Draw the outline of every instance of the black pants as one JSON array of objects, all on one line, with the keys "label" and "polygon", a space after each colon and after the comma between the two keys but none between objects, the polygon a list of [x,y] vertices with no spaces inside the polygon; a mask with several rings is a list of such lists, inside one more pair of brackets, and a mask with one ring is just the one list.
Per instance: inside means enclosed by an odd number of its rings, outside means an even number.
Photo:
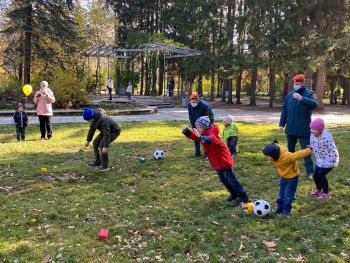
[{"label": "black pants", "polygon": [[249,198],[243,187],[237,179],[234,172],[233,168],[229,168],[229,169],[218,170],[217,173],[220,179],[220,180],[225,186],[230,193],[234,198],[239,197],[242,203],[243,202],[248,202]]},{"label": "black pants", "polygon": [[130,92],[126,92],[127,96],[128,96],[128,100],[131,100],[131,93]]},{"label": "black pants", "polygon": [[52,116],[40,115],[38,115],[40,124],[41,138],[44,139],[46,138],[46,133],[49,140],[52,136],[52,127],[51,120]]},{"label": "black pants", "polygon": [[328,183],[326,176],[333,168],[321,168],[316,165],[314,173],[314,181],[316,185],[317,190],[321,191],[321,189],[323,193],[327,193],[329,192]]},{"label": "black pants", "polygon": [[112,100],[112,88],[108,88],[109,96],[109,100]]},{"label": "black pants", "polygon": [[24,140],[25,140],[25,127],[16,127],[16,131],[17,141]]},{"label": "black pants", "polygon": [[[107,153],[102,153],[102,149],[101,142],[103,138],[103,134],[101,133],[94,139],[93,144],[93,145],[95,156],[95,163],[96,165],[100,165],[104,168],[107,168],[108,166],[109,159],[108,154],[108,150]],[[109,144],[115,140],[120,134],[121,131],[119,129],[116,133],[112,133],[110,136],[110,139]]]}]

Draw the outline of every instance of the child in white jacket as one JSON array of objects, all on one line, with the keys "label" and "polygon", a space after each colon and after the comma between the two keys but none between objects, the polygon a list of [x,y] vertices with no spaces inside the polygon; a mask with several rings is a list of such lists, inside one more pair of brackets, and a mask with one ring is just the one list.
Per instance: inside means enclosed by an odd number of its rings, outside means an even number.
[{"label": "child in white jacket", "polygon": [[329,192],[328,185],[328,181],[326,175],[334,168],[338,166],[339,160],[339,156],[338,151],[333,139],[332,134],[328,132],[325,128],[325,124],[323,119],[317,118],[311,122],[310,126],[311,130],[311,134],[310,141],[314,154],[316,161],[316,166],[314,172],[314,180],[316,187],[310,194],[311,196],[316,197],[321,200],[325,200],[329,198],[331,194]]}]

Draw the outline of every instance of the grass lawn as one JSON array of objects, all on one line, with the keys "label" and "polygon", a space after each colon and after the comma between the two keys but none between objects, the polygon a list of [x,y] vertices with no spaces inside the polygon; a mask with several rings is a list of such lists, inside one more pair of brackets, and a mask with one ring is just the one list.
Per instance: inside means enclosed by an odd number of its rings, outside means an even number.
[{"label": "grass lawn", "polygon": [[[305,170],[300,178],[292,217],[282,217],[258,218],[225,201],[228,195],[215,172],[206,161],[190,158],[194,149],[193,144],[181,134],[181,128],[186,122],[168,122],[122,123],[122,134],[110,148],[111,171],[99,174],[85,165],[93,158],[93,152],[82,148],[89,124],[54,125],[54,139],[50,141],[39,141],[39,126],[33,125],[27,129],[27,142],[15,142],[14,126],[1,126],[0,144],[0,262],[188,262],[192,261],[206,262],[350,262],[350,179],[349,175],[350,155],[349,151],[350,139],[350,126],[335,127],[329,128],[335,137],[341,158],[340,166],[329,174],[330,188],[333,195],[329,201],[320,202],[307,196],[314,183],[305,180]],[[265,199],[275,208],[275,201],[278,191],[278,176],[273,166],[266,160],[261,152],[262,147],[276,138],[285,144],[285,136],[277,133],[275,125],[239,123],[240,139],[239,152],[235,169],[240,180],[252,199]],[[158,161],[151,159],[155,149],[164,149],[166,159]],[[96,239],[100,228],[109,229],[109,238],[104,240]],[[140,156],[147,157],[144,165],[137,162]],[[40,167],[48,167],[48,173],[40,174]]]}]

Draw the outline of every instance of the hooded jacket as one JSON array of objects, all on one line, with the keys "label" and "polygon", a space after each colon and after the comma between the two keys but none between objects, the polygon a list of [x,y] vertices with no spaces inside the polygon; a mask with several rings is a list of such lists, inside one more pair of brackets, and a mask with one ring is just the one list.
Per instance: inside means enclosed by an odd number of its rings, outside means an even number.
[{"label": "hooded jacket", "polygon": [[[35,93],[34,100],[33,100],[36,105],[36,109],[37,115],[52,116],[53,114],[52,107],[52,103],[56,102],[55,101],[55,98],[53,93],[49,88],[43,90],[39,90]],[[40,95],[39,97],[37,96]]]},{"label": "hooded jacket", "polygon": [[195,107],[192,106],[191,103],[188,103],[188,108],[189,118],[192,128],[195,128],[195,123],[198,118],[204,116],[208,116],[212,124],[214,121],[214,115],[211,107],[209,103],[203,100],[199,100],[198,105]]},{"label": "hooded jacket", "polygon": [[219,133],[219,129],[217,125],[211,125],[211,127],[203,132],[203,133],[200,139],[195,135],[193,131],[188,130],[183,133],[190,139],[196,141],[200,141],[203,146],[204,150],[206,153],[209,161],[211,165],[216,171],[226,169],[228,169],[232,167],[234,163],[228,147],[226,145],[220,138]]},{"label": "hooded jacket", "polygon": [[312,134],[311,133],[310,142],[313,149],[314,155],[316,159],[316,165],[321,168],[333,168],[338,166],[339,160],[339,154],[331,133],[330,133],[325,129],[324,129],[321,135],[317,137]]},{"label": "hooded jacket", "polygon": [[109,146],[111,134],[115,134],[120,133],[121,129],[120,127],[112,118],[97,111],[93,121],[90,126],[90,128],[87,137],[87,141],[90,142],[93,138],[95,131],[98,130],[103,134],[103,138],[101,141],[101,147],[105,147],[107,148]]},{"label": "hooded jacket", "polygon": [[290,179],[295,177],[299,175],[300,173],[299,167],[297,162],[298,160],[303,158],[312,154],[312,150],[308,148],[293,153],[288,151],[287,147],[284,146],[279,144],[275,144],[279,147],[280,153],[279,158],[276,160],[271,161],[274,163],[277,168],[279,174],[282,178],[286,179]]},{"label": "hooded jacket", "polygon": [[[297,91],[291,91],[287,96],[284,101],[283,108],[281,114],[279,126],[282,127],[286,127],[285,131],[287,135],[290,135],[304,137],[310,137],[310,129],[309,125],[311,121],[312,110],[316,109],[318,102],[315,93],[311,90],[304,87]],[[293,93],[299,93],[302,97],[301,102],[293,98]]]}]

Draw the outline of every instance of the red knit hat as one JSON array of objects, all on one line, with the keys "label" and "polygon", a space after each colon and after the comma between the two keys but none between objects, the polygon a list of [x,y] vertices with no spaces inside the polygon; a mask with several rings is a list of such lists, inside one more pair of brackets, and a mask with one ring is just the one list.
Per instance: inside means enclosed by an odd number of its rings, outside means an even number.
[{"label": "red knit hat", "polygon": [[189,97],[189,100],[193,100],[194,99],[199,100],[199,98],[198,94],[194,93]]},{"label": "red knit hat", "polygon": [[304,74],[299,74],[295,76],[294,75],[293,80],[295,82],[303,82],[305,77]]},{"label": "red knit hat", "polygon": [[310,124],[310,128],[313,130],[315,130],[321,133],[322,133],[325,127],[325,125],[324,120],[320,118],[317,118],[313,120]]}]

